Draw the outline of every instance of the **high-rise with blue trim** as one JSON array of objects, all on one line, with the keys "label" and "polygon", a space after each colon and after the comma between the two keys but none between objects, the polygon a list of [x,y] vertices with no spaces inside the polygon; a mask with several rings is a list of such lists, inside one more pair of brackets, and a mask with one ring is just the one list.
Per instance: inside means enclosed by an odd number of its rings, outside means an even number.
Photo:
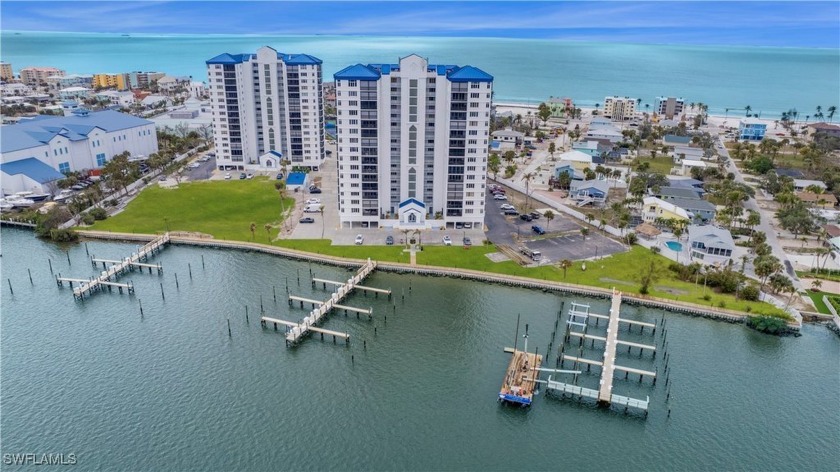
[{"label": "high-rise with blue trim", "polygon": [[480,228],[484,220],[485,189],[493,76],[473,66],[434,65],[418,55],[408,55],[395,64],[355,64],[335,73],[336,89],[339,202],[340,223],[344,227],[394,227],[399,229],[451,227],[464,222]]},{"label": "high-rise with blue trim", "polygon": [[293,166],[316,168],[324,161],[324,120],[321,89],[322,83],[321,60],[307,54],[284,54],[266,46],[257,50],[256,54],[222,54],[207,61],[209,87],[213,111],[214,139],[217,157],[217,165],[220,169],[253,170],[271,170],[280,166],[280,161],[275,157],[278,153]]}]

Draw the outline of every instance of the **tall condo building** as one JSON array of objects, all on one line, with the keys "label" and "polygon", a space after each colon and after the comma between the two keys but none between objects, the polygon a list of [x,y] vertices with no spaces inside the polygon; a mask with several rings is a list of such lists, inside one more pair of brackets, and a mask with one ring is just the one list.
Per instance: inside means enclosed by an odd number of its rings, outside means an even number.
[{"label": "tall condo building", "polygon": [[672,119],[676,116],[680,115],[684,112],[685,103],[682,98],[668,97],[661,96],[656,98],[654,105],[654,111],[661,116],[663,116],[668,119]]},{"label": "tall condo building", "polygon": [[322,81],[321,60],[307,54],[284,54],[266,46],[257,50],[256,54],[222,54],[207,61],[209,90],[211,96],[217,164],[220,169],[236,169],[269,170],[278,168],[283,160],[288,160],[292,165],[317,169],[324,160],[324,121],[321,88]]},{"label": "tall condo building", "polygon": [[614,97],[605,97],[604,102],[603,115],[613,121],[623,121],[632,119],[635,114],[637,103],[637,99],[633,98],[613,96]]},{"label": "tall condo building", "polygon": [[14,79],[12,68],[12,64],[4,62],[0,62],[0,80],[5,81],[10,81]]},{"label": "tall condo building", "polygon": [[23,83],[30,86],[37,86],[46,83],[48,77],[56,75],[61,76],[65,75],[65,71],[52,67],[26,67],[20,70],[20,78]]},{"label": "tall condo building", "polygon": [[399,59],[399,64],[359,64],[347,67],[335,74],[336,90],[338,153],[339,214],[342,227],[396,227],[401,229],[451,227],[457,223],[484,224],[485,188],[493,76],[473,66],[433,65],[415,54]]}]

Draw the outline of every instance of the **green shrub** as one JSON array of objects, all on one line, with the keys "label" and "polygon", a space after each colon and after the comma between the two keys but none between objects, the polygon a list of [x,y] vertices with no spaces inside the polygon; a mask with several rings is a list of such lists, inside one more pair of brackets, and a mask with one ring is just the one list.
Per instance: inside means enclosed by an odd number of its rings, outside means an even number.
[{"label": "green shrub", "polygon": [[654,246],[650,248],[651,252],[656,253],[654,254],[658,254],[662,251],[661,250],[658,246]]},{"label": "green shrub", "polygon": [[706,301],[710,301],[711,299],[711,295],[709,294],[704,294],[702,298]]},{"label": "green shrub", "polygon": [[758,331],[770,334],[783,334],[787,329],[786,322],[780,318],[767,316],[750,316],[747,321],[747,325],[751,328],[758,330]]},{"label": "green shrub", "polygon": [[81,216],[81,222],[86,225],[92,225],[96,221],[95,217],[91,214],[90,213],[86,213]]},{"label": "green shrub", "polygon": [[50,232],[50,237],[53,241],[60,242],[73,242],[78,240],[78,234],[72,230],[66,229],[52,229]]},{"label": "green shrub", "polygon": [[718,307],[723,308],[727,307],[725,301],[721,300],[718,304]]},{"label": "green shrub", "polygon": [[760,293],[758,288],[753,285],[746,285],[740,292],[741,296],[744,300],[755,301],[759,300],[759,295]]},{"label": "green shrub", "polygon": [[107,218],[108,216],[107,212],[105,209],[97,207],[92,209],[87,213],[91,215],[96,219],[94,220],[103,220]]}]

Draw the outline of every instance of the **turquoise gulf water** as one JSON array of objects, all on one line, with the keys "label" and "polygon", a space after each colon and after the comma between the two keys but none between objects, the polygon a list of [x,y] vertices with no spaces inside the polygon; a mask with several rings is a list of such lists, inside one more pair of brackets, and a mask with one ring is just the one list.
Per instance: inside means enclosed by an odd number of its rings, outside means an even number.
[{"label": "turquoise gulf water", "polygon": [[[37,240],[27,231],[2,229],[2,289],[0,323],[2,453],[76,454],[79,470],[183,471],[188,470],[782,470],[830,471],[840,463],[840,409],[836,408],[840,379],[840,339],[821,325],[805,325],[801,337],[774,338],[734,325],[666,313],[671,399],[662,379],[654,386],[616,379],[614,393],[651,399],[649,418],[539,394],[530,410],[498,405],[496,398],[509,358],[501,349],[512,344],[517,313],[530,325],[529,349],[545,353],[561,303],[584,299],[458,280],[374,273],[366,283],[394,290],[396,302],[355,293],[345,304],[374,309],[374,322],[334,313],[323,326],[353,335],[350,347],[310,337],[294,350],[284,347],[283,334],[256,322],[261,301],[266,314],[290,320],[300,320],[305,313],[284,303],[286,282],[293,294],[325,299],[326,293],[307,284],[310,268],[317,278],[343,279],[347,270],[245,252],[170,246],[153,260],[164,264],[164,276],[134,273],[123,278],[136,284],[136,296],[100,293],[82,303],[54,284],[48,262],[64,276],[86,277],[93,273],[84,244],[60,247]],[[87,250],[98,257],[116,259],[138,246],[122,243],[88,242]],[[621,350],[616,363],[663,372],[663,355],[654,359]],[[622,317],[659,322],[663,312],[622,306]],[[650,343],[652,336],[622,329],[620,339]],[[594,373],[581,375],[579,384],[595,389],[599,378]],[[605,300],[589,300],[595,312],[609,309]],[[598,358],[599,352],[585,347],[583,357]],[[589,332],[604,335],[604,323]]]},{"label": "turquoise gulf water", "polygon": [[495,76],[496,101],[542,101],[551,96],[570,96],[580,105],[591,106],[612,95],[637,97],[652,105],[656,95],[681,96],[688,102],[702,102],[710,105],[710,112],[723,114],[726,108],[742,108],[747,105],[764,117],[772,117],[795,106],[803,117],[814,113],[816,106],[840,106],[840,49],[828,49],[623,44],[527,39],[344,36],[304,36],[138,35],[14,32],[4,32],[0,36],[0,56],[17,70],[28,65],[55,66],[76,73],[123,72],[138,70],[159,70],[175,75],[191,75],[197,80],[206,80],[205,60],[224,52],[252,52],[265,44],[284,52],[308,53],[323,59],[324,80],[331,80],[332,74],[346,66],[358,63],[396,62],[400,57],[416,52],[436,63],[476,65]]}]

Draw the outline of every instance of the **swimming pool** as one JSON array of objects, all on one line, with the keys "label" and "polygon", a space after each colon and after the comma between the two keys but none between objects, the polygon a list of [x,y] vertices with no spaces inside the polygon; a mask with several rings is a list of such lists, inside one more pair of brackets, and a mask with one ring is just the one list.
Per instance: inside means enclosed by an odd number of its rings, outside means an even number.
[{"label": "swimming pool", "polygon": [[291,186],[294,185],[303,185],[306,179],[306,173],[300,172],[293,172],[288,175],[287,180],[287,185]]},{"label": "swimming pool", "polygon": [[682,244],[676,241],[668,241],[664,244],[673,251],[677,252],[681,252],[682,250]]}]

